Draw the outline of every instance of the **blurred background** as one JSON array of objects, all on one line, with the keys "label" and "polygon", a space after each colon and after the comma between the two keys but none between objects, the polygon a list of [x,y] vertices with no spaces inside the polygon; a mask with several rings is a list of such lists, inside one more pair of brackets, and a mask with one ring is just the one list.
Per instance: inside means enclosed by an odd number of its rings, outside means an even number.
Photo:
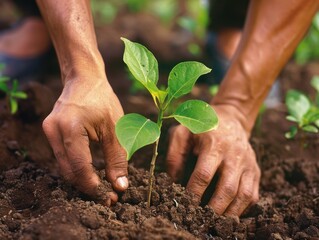
[{"label": "blurred background", "polygon": [[[145,0],[90,0],[95,23],[98,45],[107,67],[108,75],[115,79],[113,85],[120,92],[127,88],[126,82],[117,85],[119,78],[131,78],[128,74],[122,75],[118,72],[125,67],[122,62],[123,44],[119,37],[125,37],[131,40],[136,41],[147,46],[159,60],[161,75],[165,79],[171,68],[178,62],[184,60],[200,60],[213,69],[212,73],[199,81],[210,86],[220,83],[230,59],[225,59],[216,45],[216,36],[211,34],[214,29],[214,24],[220,24],[218,18],[226,19],[234,13],[239,16],[240,21],[244,22],[246,10],[241,10],[241,5],[234,0],[233,8],[238,8],[238,11],[228,10],[216,17],[215,4],[218,9],[224,7],[222,1],[206,0],[155,0],[151,1]],[[313,22],[304,39],[297,48],[291,61],[302,66],[319,59],[319,13],[314,17]],[[0,38],[9,29],[24,18],[26,9],[20,9],[10,0],[0,0]],[[43,73],[51,75],[58,74],[59,72],[53,49],[51,47],[50,56],[40,63],[46,63],[45,67],[40,67],[41,73],[33,75],[43,80]],[[138,90],[139,86],[129,82],[130,91]],[[240,4],[248,5],[248,1],[243,0]],[[241,30],[242,26],[236,26]]]}]

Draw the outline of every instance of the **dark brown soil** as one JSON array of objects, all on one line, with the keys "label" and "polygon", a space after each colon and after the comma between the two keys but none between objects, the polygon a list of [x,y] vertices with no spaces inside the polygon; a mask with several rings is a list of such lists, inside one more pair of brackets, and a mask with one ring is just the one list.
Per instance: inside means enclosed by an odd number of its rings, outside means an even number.
[{"label": "dark brown soil", "polygon": [[[284,117],[285,109],[270,110],[265,113],[260,131],[251,140],[256,152],[263,175],[261,183],[260,202],[248,210],[239,220],[216,215],[207,207],[197,205],[181,185],[173,183],[165,173],[158,173],[156,177],[156,185],[153,195],[151,208],[147,209],[145,205],[148,171],[132,167],[144,165],[140,162],[147,162],[149,153],[147,149],[138,153],[129,169],[130,175],[130,188],[120,196],[118,203],[111,207],[107,207],[91,200],[66,183],[59,177],[54,159],[41,129],[41,122],[54,102],[48,98],[41,99],[39,92],[47,91],[49,95],[50,91],[41,85],[33,84],[28,89],[29,99],[21,104],[19,115],[12,118],[8,113],[4,99],[0,101],[1,108],[0,141],[0,166],[2,170],[0,177],[0,239],[201,239],[319,239],[319,184],[318,137],[308,136],[308,148],[301,149],[299,140],[288,141],[282,136],[289,127]],[[283,87],[292,86],[286,82],[293,82],[298,68],[294,65],[288,65],[282,76]],[[133,111],[134,96],[120,100]],[[165,140],[162,145],[160,160],[165,159]],[[301,70],[309,73],[313,67]],[[98,160],[100,152],[93,150]],[[141,106],[137,105],[137,111]],[[151,109],[149,115],[153,114]]]}]

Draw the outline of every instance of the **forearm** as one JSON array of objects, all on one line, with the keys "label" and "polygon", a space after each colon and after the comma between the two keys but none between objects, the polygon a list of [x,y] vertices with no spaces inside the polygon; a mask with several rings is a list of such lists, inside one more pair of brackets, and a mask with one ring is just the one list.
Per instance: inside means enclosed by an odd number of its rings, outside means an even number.
[{"label": "forearm", "polygon": [[92,16],[89,3],[89,0],[71,0],[60,2],[53,0],[37,0],[40,9],[49,31],[56,51],[61,69],[63,85],[66,80],[76,79],[78,76],[85,75],[85,77],[94,76],[98,74],[105,74],[103,61],[98,49],[94,29]]},{"label": "forearm", "polygon": [[304,35],[310,24],[313,16],[317,10],[319,5],[319,0],[313,0],[303,1],[297,0],[252,0],[250,6],[242,38],[231,65],[227,74],[221,85],[217,96],[212,100],[212,104],[217,105],[225,105],[232,106],[238,110],[238,117],[248,134],[249,134],[254,124],[259,108],[267,94],[273,82],[292,54],[297,45]]}]

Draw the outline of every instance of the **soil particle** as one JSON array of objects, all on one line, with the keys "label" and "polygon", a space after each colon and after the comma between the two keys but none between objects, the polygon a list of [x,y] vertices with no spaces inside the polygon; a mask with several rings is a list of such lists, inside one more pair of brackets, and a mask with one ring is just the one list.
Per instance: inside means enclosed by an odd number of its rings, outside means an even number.
[{"label": "soil particle", "polygon": [[98,218],[98,216],[91,214],[93,215],[82,215],[81,218],[81,223],[85,226],[91,229],[98,229],[100,226],[100,221],[103,219]]}]

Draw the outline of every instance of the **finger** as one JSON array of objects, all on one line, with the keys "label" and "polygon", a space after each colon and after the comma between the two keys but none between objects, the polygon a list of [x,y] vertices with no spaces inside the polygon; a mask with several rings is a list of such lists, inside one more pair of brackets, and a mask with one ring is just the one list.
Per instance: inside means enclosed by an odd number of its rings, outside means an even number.
[{"label": "finger", "polygon": [[254,189],[251,205],[252,205],[256,204],[259,200],[259,190],[260,184],[261,172],[259,167],[257,167],[254,183]]},{"label": "finger", "polygon": [[224,166],[221,170],[221,176],[217,184],[216,190],[215,191],[211,199],[210,200],[208,205],[213,208],[213,209],[217,214],[222,215],[230,204],[233,201],[237,194],[239,185],[240,177],[241,174],[235,166]]},{"label": "finger", "polygon": [[53,121],[51,121],[50,117],[47,117],[43,122],[42,126],[45,134],[52,148],[60,169],[60,172],[64,179],[65,179],[70,182],[71,180],[75,178],[70,165],[66,156],[65,149],[64,149],[62,137],[59,132],[56,123],[55,125]]},{"label": "finger", "polygon": [[188,190],[193,193],[197,196],[199,201],[201,200],[202,196],[207,188],[211,182],[220,164],[221,160],[217,153],[212,151],[206,151],[201,153],[200,152],[196,165],[187,185],[187,190]]},{"label": "finger", "polygon": [[60,121],[59,128],[60,132],[62,133],[63,143],[67,159],[74,175],[74,179],[71,180],[71,183],[75,185],[81,191],[87,194],[94,196],[97,194],[97,189],[100,184],[100,181],[96,173],[94,172],[92,164],[92,159],[89,146],[89,139],[86,131],[84,127],[76,121],[68,121]]},{"label": "finger", "polygon": [[254,195],[255,189],[254,189],[256,185],[255,182],[256,182],[255,173],[253,170],[244,171],[241,177],[237,196],[236,197],[232,202],[227,209],[225,213],[225,215],[234,216],[240,216],[247,207],[252,203]]},{"label": "finger", "polygon": [[170,129],[169,145],[168,150],[166,161],[167,173],[172,177],[174,181],[176,181],[181,178],[182,173],[184,168],[187,157],[190,151],[190,147],[191,143],[190,139],[191,137],[191,133],[183,126],[179,125]]},{"label": "finger", "polygon": [[127,189],[129,185],[127,175],[128,177],[128,162],[126,159],[126,154],[124,149],[120,145],[118,141],[115,136],[115,133],[111,134],[103,134],[101,143],[105,158],[106,172],[106,177],[108,181],[110,181],[114,189],[118,191],[123,191]]}]

